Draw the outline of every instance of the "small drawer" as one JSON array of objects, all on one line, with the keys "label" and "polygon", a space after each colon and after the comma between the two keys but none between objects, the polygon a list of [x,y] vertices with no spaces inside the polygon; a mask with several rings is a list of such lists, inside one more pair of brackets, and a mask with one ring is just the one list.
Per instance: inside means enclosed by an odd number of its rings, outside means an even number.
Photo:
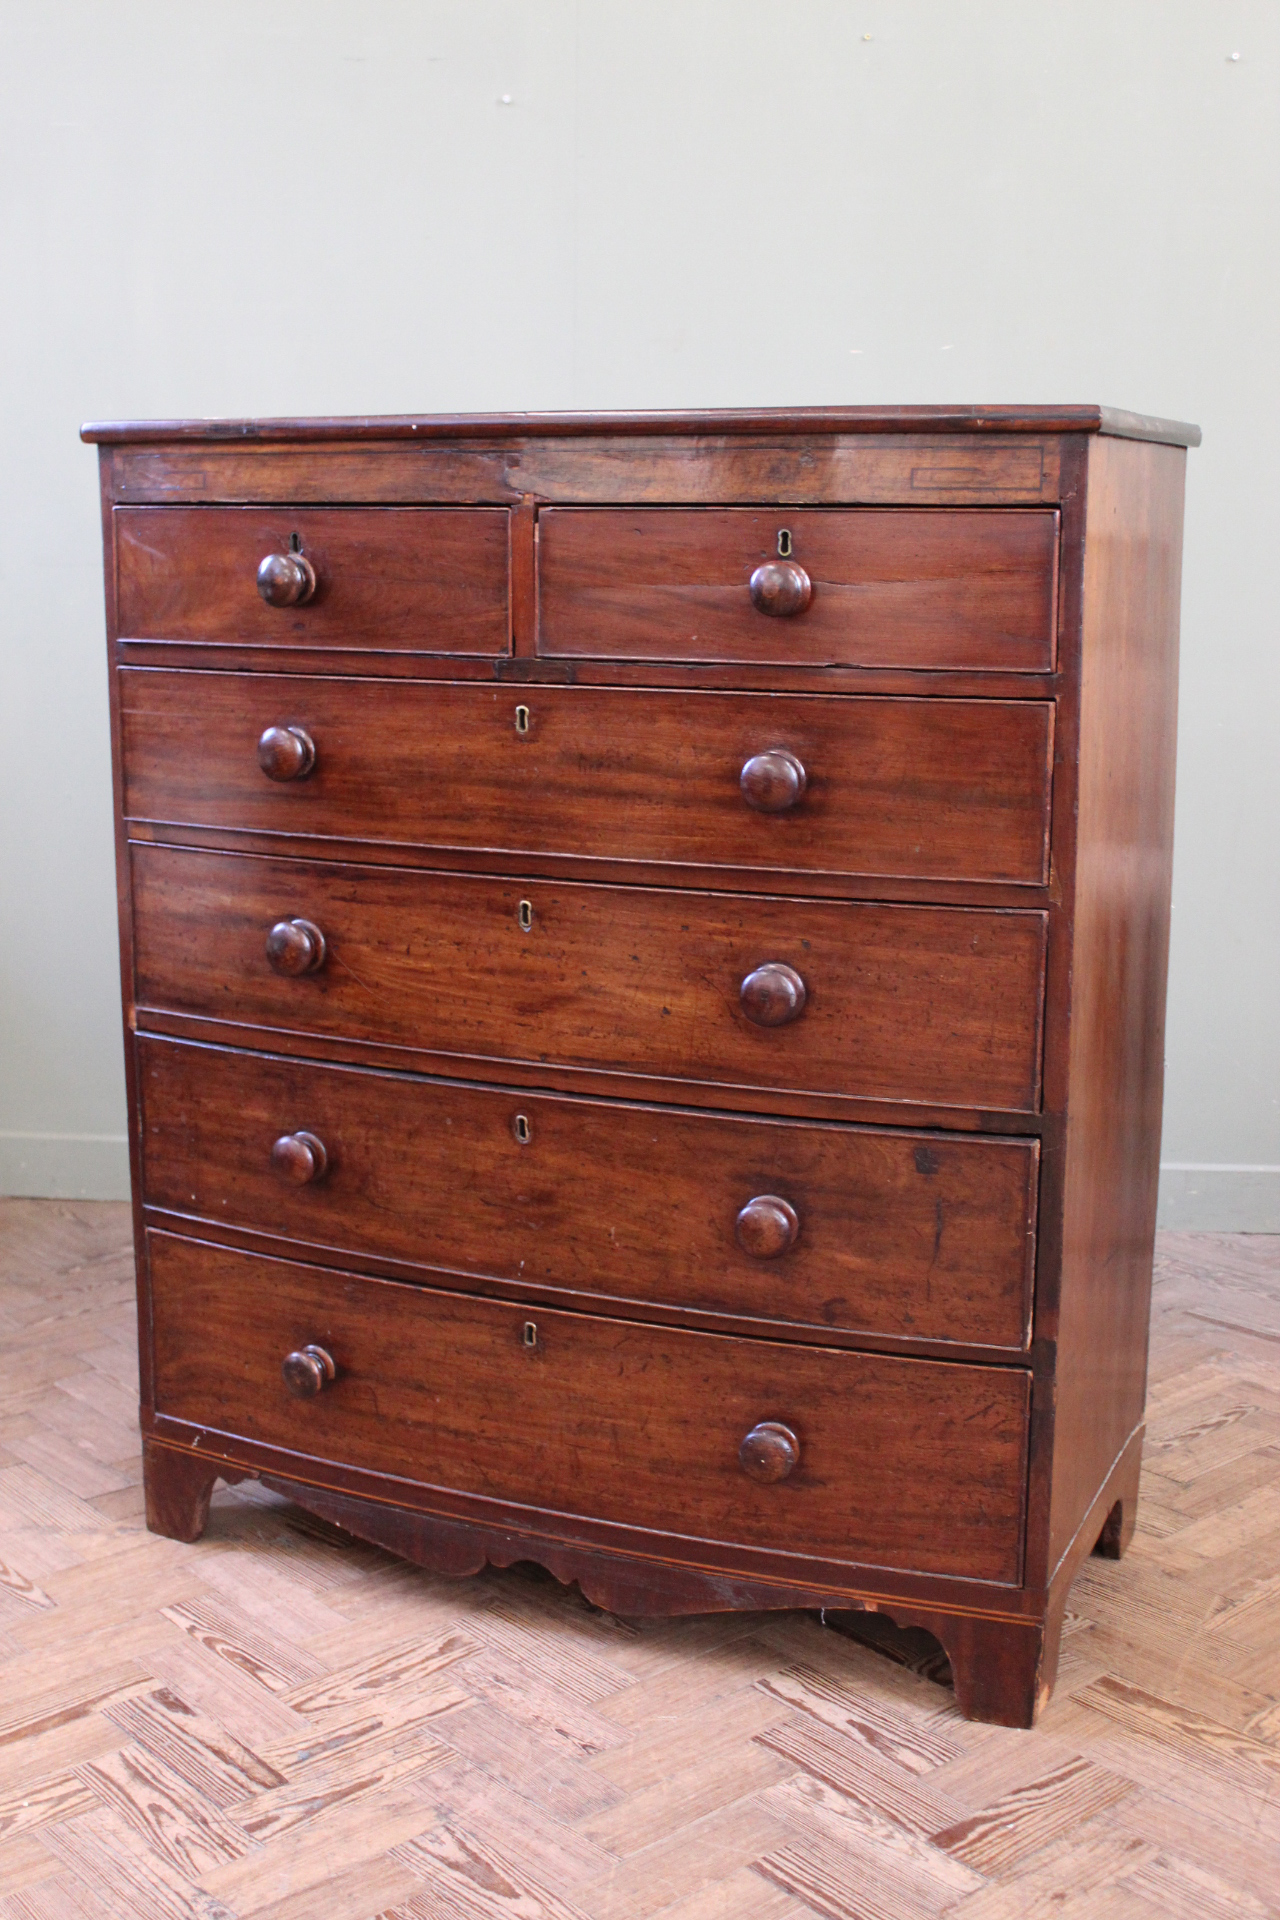
[{"label": "small drawer", "polygon": [[845,1563],[894,1567],[1013,1584],[1020,1579],[1030,1374],[1022,1370],[864,1354],[651,1326],[416,1288],[235,1252],[156,1232],[148,1235],[157,1413],[314,1460],[306,1478],[324,1478],[323,1461],[394,1476],[443,1493],[651,1531]]},{"label": "small drawer", "polygon": [[576,1297],[579,1303],[658,1306],[790,1326],[1022,1351],[1029,1337],[1038,1142],[745,1118],[477,1087],[306,1063],[149,1037],[139,1041],[145,1198],[151,1206],[342,1251]]},{"label": "small drawer", "polygon": [[316,1034],[446,1056],[458,1072],[505,1060],[657,1077],[691,1085],[736,1085],[990,1110],[1036,1108],[1047,915],[1040,911],[861,905],[781,897],[500,879],[137,845],[132,849],[138,1006],[230,1021],[299,1037]]},{"label": "small drawer", "polygon": [[1051,702],[771,695],[536,687],[514,689],[452,683],[123,669],[119,679],[126,816],[150,822],[398,844],[809,874],[891,876],[1043,884],[1047,874],[1053,712]]},{"label": "small drawer", "polygon": [[1053,668],[1059,516],[1054,510],[997,508],[683,509],[679,508],[553,508],[539,516],[539,651],[545,655],[810,666],[843,666],[1032,672]]},{"label": "small drawer", "polygon": [[119,507],[114,512],[118,629],[121,639],[267,647],[370,649],[395,652],[500,656],[510,653],[508,514],[503,508],[325,508]]}]

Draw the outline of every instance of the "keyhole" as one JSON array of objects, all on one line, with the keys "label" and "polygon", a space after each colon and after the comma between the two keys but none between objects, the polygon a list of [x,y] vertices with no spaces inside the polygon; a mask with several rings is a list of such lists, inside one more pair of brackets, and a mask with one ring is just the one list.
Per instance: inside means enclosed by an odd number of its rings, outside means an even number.
[{"label": "keyhole", "polygon": [[790,529],[780,529],[777,538],[777,552],[780,557],[790,557],[792,553],[792,535]]},{"label": "keyhole", "polygon": [[515,730],[519,736],[527,736],[530,730],[530,708],[525,705],[517,705],[515,709]]},{"label": "keyhole", "polygon": [[532,1130],[529,1118],[524,1113],[519,1113],[514,1116],[513,1127],[514,1136],[518,1143],[523,1145],[530,1143],[532,1136]]},{"label": "keyhole", "polygon": [[533,911],[531,902],[527,900],[521,900],[518,909],[518,919],[521,930],[526,932],[531,930],[533,922]]},{"label": "keyhole", "polygon": [[296,531],[290,534],[289,548],[290,552],[299,553],[302,551],[302,542],[300,534]]},{"label": "keyhole", "polygon": [[536,1349],[537,1343],[537,1332],[536,1323],[530,1321],[523,1324],[523,1343],[526,1349],[531,1350]]}]

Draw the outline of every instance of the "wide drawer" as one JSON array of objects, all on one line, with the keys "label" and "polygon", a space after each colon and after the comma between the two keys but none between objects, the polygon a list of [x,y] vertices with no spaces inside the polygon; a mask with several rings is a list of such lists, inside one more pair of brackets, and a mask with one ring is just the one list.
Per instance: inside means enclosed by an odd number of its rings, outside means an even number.
[{"label": "wide drawer", "polygon": [[[684,509],[656,508],[549,508],[539,516],[539,652],[550,655],[808,665],[1043,671],[1053,667],[1059,517],[1054,510],[993,508]],[[810,586],[809,602],[790,614],[763,611],[753,602],[752,579],[758,567],[799,568]]]},{"label": "wide drawer", "polygon": [[1028,1339],[1038,1143],[765,1120],[485,1088],[305,1063],[148,1037],[138,1043],[145,1196],[149,1205],[331,1248],[580,1298],[746,1317],[776,1324],[1021,1350]]},{"label": "wide drawer", "polygon": [[[119,507],[114,512],[118,633],[122,639],[265,646],[350,648],[495,656],[510,652],[508,513],[504,508],[326,508],[280,507]],[[258,570],[265,558],[297,552],[314,569],[315,591],[299,606],[267,605],[258,589]]]},{"label": "wide drawer", "polygon": [[[157,1411],[200,1428],[486,1500],[683,1536],[836,1560],[1012,1583],[1019,1580],[1030,1376],[1025,1371],[879,1356],[643,1325],[397,1285],[264,1258],[154,1233],[148,1235]],[[762,1484],[739,1464],[744,1437],[767,1421],[793,1434],[799,1459],[785,1478]],[[281,1382],[282,1361],[310,1344],[332,1358],[336,1376],[313,1399],[295,1400]]]},{"label": "wide drawer", "polygon": [[[506,1060],[658,1076],[695,1084],[728,1084],[990,1109],[1034,1109],[1038,1096],[1046,916],[1043,912],[863,905],[747,895],[422,873],[137,844],[132,849],[138,1008],[163,1009],[301,1036],[317,1034],[447,1055],[460,1068]],[[790,1024],[755,1025],[743,1006],[744,982],[771,987],[775,1010],[784,1003],[785,979],[765,967],[797,974],[807,997]],[[272,970],[266,940],[277,925],[286,945],[317,950],[312,933],[285,925],[297,918],[318,929],[325,947],[320,968],[290,978]]]},{"label": "wide drawer", "polygon": [[[120,673],[125,814],[138,820],[412,845],[798,872],[1042,883],[1046,879],[1053,708],[1044,702],[686,693],[565,688],[501,689],[472,685],[142,669]],[[803,768],[803,791],[779,812],[763,811],[743,797],[743,770],[782,750]],[[258,738],[269,728],[299,730],[315,753],[302,777],[269,777],[259,764]]]}]

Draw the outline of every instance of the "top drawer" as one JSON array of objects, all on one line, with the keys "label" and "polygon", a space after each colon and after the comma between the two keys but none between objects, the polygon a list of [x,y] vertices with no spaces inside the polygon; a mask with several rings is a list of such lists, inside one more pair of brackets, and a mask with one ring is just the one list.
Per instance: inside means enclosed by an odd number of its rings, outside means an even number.
[{"label": "top drawer", "polygon": [[[1058,514],[1039,509],[706,509],[545,508],[539,516],[539,651],[545,655],[788,665],[1046,671],[1054,664]],[[785,575],[760,578],[762,568],[783,569]]]},{"label": "top drawer", "polygon": [[[510,653],[508,514],[503,508],[284,508],[151,507],[115,509],[118,633],[124,639],[271,646],[366,648],[393,651],[499,656]],[[283,558],[276,598],[289,591],[290,555],[301,555],[305,597],[296,604],[269,604],[258,589],[259,568],[272,554]],[[314,574],[314,588],[306,585],[306,567]]]}]

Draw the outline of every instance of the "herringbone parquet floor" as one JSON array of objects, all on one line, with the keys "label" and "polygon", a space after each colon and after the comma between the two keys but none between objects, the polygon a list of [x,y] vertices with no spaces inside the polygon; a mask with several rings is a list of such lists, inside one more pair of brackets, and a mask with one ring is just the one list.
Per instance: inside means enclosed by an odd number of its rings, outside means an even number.
[{"label": "herringbone parquet floor", "polygon": [[1280,1915],[1280,1240],[1166,1235],[1159,1255],[1147,1466],[1137,1540],[1124,1563],[1090,1562],[1074,1590],[1057,1696],[1032,1734],[977,1727],[960,1720],[922,1635],[894,1635],[888,1652],[850,1641],[808,1616],[738,1616],[635,1624],[590,1610],[574,1592],[522,1569],[455,1584],[401,1565],[247,1485],[218,1493],[207,1537],[191,1547],[150,1536],[140,1520],[128,1217],[123,1207],[0,1201],[0,1913],[4,1920],[411,1920],[808,1920],[815,1912],[843,1920],[1237,1920]]}]

